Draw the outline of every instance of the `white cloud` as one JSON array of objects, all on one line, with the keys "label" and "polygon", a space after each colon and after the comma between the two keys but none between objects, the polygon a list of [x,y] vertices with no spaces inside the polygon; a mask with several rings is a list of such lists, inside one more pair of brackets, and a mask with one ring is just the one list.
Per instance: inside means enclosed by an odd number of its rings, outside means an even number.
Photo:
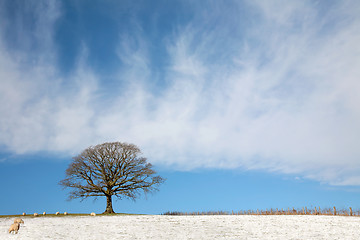
[{"label": "white cloud", "polygon": [[[179,26],[176,31],[164,36],[164,43],[169,59],[163,74],[165,85],[156,91],[152,85],[160,77],[152,70],[151,55],[148,43],[139,25],[127,36],[123,35],[116,50],[123,67],[119,69],[118,77],[123,84],[108,96],[100,95],[102,79],[86,65],[86,45],[79,58],[76,71],[67,79],[63,79],[57,72],[54,56],[47,55],[54,50],[51,34],[55,20],[49,12],[54,12],[54,8],[45,8],[38,23],[40,31],[50,33],[47,38],[32,40],[38,42],[45,41],[44,48],[37,52],[47,61],[37,61],[29,71],[20,59],[30,57],[24,52],[13,54],[1,41],[0,72],[1,83],[0,130],[0,143],[16,153],[44,150],[66,152],[74,154],[89,145],[105,141],[119,140],[137,143],[152,162],[187,169],[202,167],[258,169],[298,175],[336,185],[359,185],[360,156],[357,145],[360,134],[358,123],[360,119],[359,95],[360,29],[359,4],[355,2],[337,3],[336,11],[308,2],[276,2],[252,1],[247,3],[248,15],[234,14],[246,5],[220,8],[224,11],[201,11],[185,26]],[[71,90],[64,89],[64,80],[71,83]],[[248,27],[242,22],[251,17]]]}]

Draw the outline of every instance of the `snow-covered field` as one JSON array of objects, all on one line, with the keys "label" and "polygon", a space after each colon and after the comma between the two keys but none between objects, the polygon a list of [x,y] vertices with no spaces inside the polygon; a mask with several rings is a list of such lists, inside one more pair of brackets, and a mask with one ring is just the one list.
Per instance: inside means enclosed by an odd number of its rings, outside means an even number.
[{"label": "snow-covered field", "polygon": [[30,217],[23,217],[25,224],[22,225],[17,235],[12,235],[7,233],[8,228],[12,223],[14,218],[0,218],[0,239],[117,239],[235,239],[346,239],[360,239],[360,217],[322,216],[251,216],[247,215],[237,216],[170,216],[148,215],[128,215],[126,216],[102,216],[90,217],[92,216],[40,217],[36,218]]}]

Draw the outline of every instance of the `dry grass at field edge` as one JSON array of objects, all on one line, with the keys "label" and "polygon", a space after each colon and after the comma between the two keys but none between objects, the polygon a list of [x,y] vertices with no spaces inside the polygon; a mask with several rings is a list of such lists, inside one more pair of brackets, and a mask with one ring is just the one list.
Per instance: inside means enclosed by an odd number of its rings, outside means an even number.
[{"label": "dry grass at field edge", "polygon": [[226,211],[203,211],[187,212],[171,211],[167,211],[161,215],[181,216],[185,216],[190,215],[190,216],[199,215],[316,215],[339,216],[355,216],[360,217],[360,210],[354,210],[350,207],[349,209],[336,209],[336,207],[330,208],[321,208],[319,207],[311,208],[304,207],[300,209],[291,208],[293,209],[288,208],[287,210],[281,209],[275,208],[277,209],[255,210],[250,210],[230,211],[232,212]]}]

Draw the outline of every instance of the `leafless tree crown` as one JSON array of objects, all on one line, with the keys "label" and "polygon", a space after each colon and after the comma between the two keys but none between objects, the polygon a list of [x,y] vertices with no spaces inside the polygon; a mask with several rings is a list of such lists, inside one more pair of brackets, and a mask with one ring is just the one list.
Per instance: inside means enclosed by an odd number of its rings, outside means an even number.
[{"label": "leafless tree crown", "polygon": [[66,178],[60,182],[61,186],[72,188],[69,199],[105,196],[109,198],[111,204],[111,196],[116,196],[120,198],[124,197],[132,199],[136,199],[141,192],[147,193],[154,191],[164,180],[161,176],[156,176],[151,164],[147,162],[146,158],[140,156],[141,152],[137,145],[118,142],[110,142],[101,144],[87,148],[79,155],[73,158],[73,162],[71,163],[66,171]]}]

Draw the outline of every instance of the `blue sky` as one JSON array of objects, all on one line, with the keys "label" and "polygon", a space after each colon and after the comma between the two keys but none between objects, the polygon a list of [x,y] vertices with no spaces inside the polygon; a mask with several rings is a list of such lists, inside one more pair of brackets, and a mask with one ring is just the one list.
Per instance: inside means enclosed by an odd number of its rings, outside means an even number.
[{"label": "blue sky", "polygon": [[331,206],[360,208],[360,153],[358,145],[360,138],[359,78],[360,74],[360,5],[357,1],[138,1],[17,1],[4,0],[0,2],[0,180],[2,188],[0,214],[38,211],[101,212],[105,209],[105,199],[66,202],[66,194],[57,183],[61,180],[71,159],[87,147],[109,141],[132,142],[141,148],[144,155],[167,180],[158,193],[135,202],[124,200],[114,202],[115,211],[141,213],[161,213],[167,211],[230,210],[322,206]]}]

